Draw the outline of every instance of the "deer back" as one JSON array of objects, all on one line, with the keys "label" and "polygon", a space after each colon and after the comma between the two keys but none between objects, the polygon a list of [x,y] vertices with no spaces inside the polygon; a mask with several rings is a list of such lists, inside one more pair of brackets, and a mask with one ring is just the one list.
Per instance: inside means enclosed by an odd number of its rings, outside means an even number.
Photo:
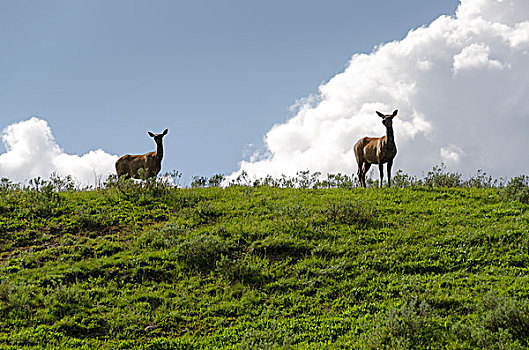
[{"label": "deer back", "polygon": [[355,145],[354,150],[358,161],[359,160],[365,161],[374,164],[378,164],[379,160],[380,149],[382,148],[382,143],[385,136],[380,138],[365,137],[359,140]]},{"label": "deer back", "polygon": [[[143,177],[146,178],[153,177],[157,175],[161,168],[161,162],[157,158],[155,152],[151,152],[141,155],[130,155],[128,154],[120,157],[116,163],[116,169],[118,176],[127,175],[134,178],[139,178]],[[140,171],[141,168],[144,171]]]}]

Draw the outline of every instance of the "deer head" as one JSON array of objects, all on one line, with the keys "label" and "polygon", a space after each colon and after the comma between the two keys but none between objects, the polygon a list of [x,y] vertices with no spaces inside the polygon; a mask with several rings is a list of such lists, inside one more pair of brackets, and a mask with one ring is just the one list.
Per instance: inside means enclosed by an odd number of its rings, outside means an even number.
[{"label": "deer head", "polygon": [[148,134],[150,136],[154,138],[154,140],[156,143],[157,144],[161,143],[164,136],[168,133],[168,129],[165,129],[162,133],[158,134],[155,134],[149,131]]},{"label": "deer head", "polygon": [[391,128],[392,126],[392,122],[393,118],[397,115],[398,111],[399,110],[395,110],[392,114],[386,115],[385,115],[380,112],[376,111],[377,114],[383,119],[382,122],[386,128]]}]

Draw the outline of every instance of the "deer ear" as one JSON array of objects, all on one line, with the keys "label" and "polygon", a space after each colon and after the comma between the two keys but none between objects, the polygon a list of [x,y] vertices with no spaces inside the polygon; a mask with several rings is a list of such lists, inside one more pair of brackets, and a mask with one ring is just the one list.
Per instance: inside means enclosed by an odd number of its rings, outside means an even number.
[{"label": "deer ear", "polygon": [[149,136],[154,137],[155,136],[152,132],[148,132],[148,134]]},{"label": "deer ear", "polygon": [[398,111],[399,110],[395,110],[392,115],[394,117],[397,115]]},{"label": "deer ear", "polygon": [[168,129],[166,129],[163,131],[163,135],[166,135],[168,133]]},{"label": "deer ear", "polygon": [[382,118],[385,118],[385,116],[381,113],[377,111],[376,112],[378,115],[379,116]]}]

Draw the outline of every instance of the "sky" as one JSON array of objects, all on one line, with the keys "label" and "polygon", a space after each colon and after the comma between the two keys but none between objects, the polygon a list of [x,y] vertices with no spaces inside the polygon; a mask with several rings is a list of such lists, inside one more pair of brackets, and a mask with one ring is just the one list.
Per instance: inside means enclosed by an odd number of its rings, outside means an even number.
[{"label": "sky", "polygon": [[480,168],[498,176],[512,176],[529,172],[526,155],[529,114],[527,79],[529,40],[529,4],[524,0],[493,0],[431,1],[412,0],[338,1],[193,1],[45,1],[0,1],[0,129],[3,135],[0,150],[0,176],[19,181],[37,176],[46,177],[52,172],[71,174],[85,184],[114,171],[114,163],[119,155],[147,153],[156,147],[147,132],[158,133],[168,127],[162,171],[182,171],[184,184],[196,175],[235,174],[244,169],[253,176],[293,174],[298,170],[351,173],[357,171],[352,146],[362,136],[381,136],[385,131],[374,110],[387,113],[399,109],[394,125],[398,154],[393,167],[418,175],[443,161],[452,170],[471,173]]}]

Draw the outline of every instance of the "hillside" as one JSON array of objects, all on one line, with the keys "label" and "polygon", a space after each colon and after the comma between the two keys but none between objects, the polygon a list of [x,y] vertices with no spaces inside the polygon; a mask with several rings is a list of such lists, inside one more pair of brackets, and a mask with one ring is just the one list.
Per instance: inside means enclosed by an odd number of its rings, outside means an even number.
[{"label": "hillside", "polygon": [[523,348],[529,346],[529,205],[505,196],[504,188],[412,186],[405,188],[348,188],[314,189],[239,186],[181,189],[150,183],[143,186],[130,184],[124,191],[111,184],[95,190],[75,190],[61,181],[34,181],[31,188],[17,187],[4,180],[0,189],[0,348],[22,348],[34,346],[122,349],[141,347],[152,349],[185,348],[478,348]]}]

